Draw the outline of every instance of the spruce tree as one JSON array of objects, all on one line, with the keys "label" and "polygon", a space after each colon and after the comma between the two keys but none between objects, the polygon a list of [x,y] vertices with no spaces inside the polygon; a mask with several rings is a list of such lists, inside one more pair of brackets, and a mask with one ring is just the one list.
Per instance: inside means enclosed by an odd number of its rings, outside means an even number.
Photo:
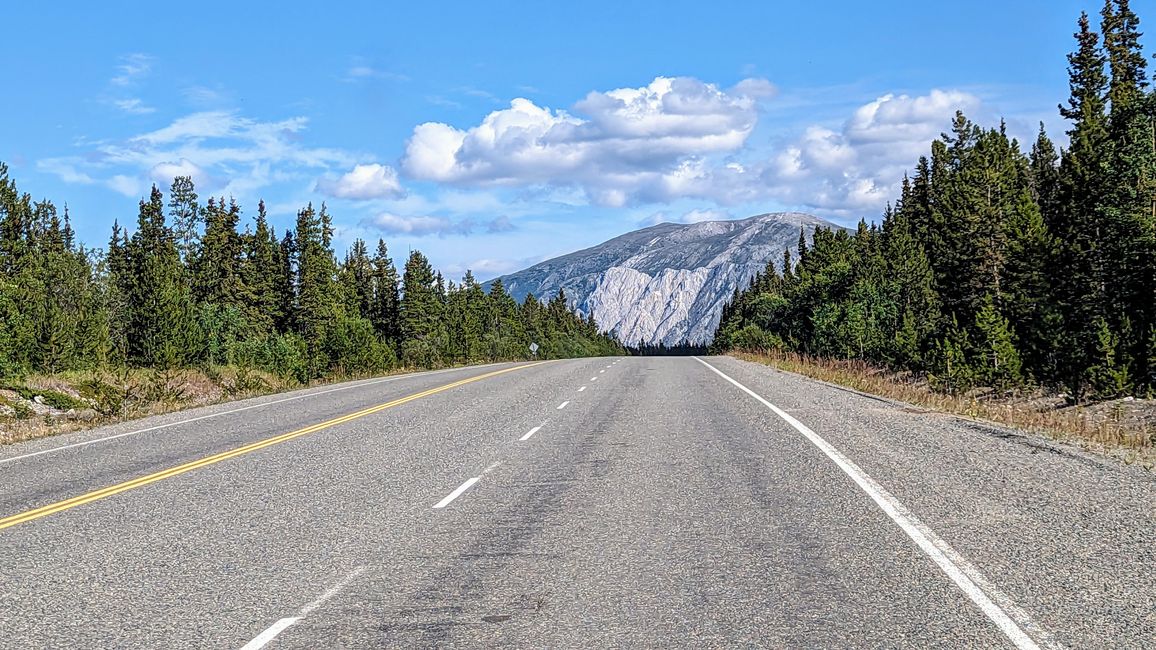
[{"label": "spruce tree", "polygon": [[279,245],[274,231],[269,227],[264,201],[260,201],[253,231],[244,237],[244,263],[242,267],[242,284],[244,288],[245,317],[256,333],[264,335],[274,332],[281,317],[282,304],[278,292],[278,281],[281,270],[279,262]]},{"label": "spruce tree", "polygon": [[384,240],[379,239],[376,252],[372,262],[372,285],[373,295],[369,318],[380,336],[397,348],[401,338],[399,280],[397,271]]},{"label": "spruce tree", "polygon": [[1061,115],[1072,123],[1068,131],[1070,147],[1062,158],[1060,172],[1059,210],[1054,231],[1061,244],[1052,272],[1056,280],[1055,300],[1065,319],[1060,366],[1063,382],[1075,400],[1084,394],[1088,370],[1095,356],[1098,343],[1096,324],[1107,319],[1105,244],[1108,233],[1102,218],[1100,200],[1105,195],[1106,167],[1104,157],[1107,141],[1106,93],[1108,81],[1104,70],[1105,60],[1097,34],[1091,30],[1087,14],[1080,16],[1076,52],[1069,55],[1069,81],[1071,94],[1066,107],[1060,106]]},{"label": "spruce tree", "polygon": [[126,294],[129,317],[127,340],[130,361],[143,365],[161,368],[172,368],[192,362],[200,355],[202,340],[193,312],[191,296],[171,230],[166,226],[162,193],[154,186],[148,201],[141,200],[137,228],[126,249],[129,274]]},{"label": "spruce tree", "polygon": [[402,336],[403,359],[408,363],[429,366],[437,362],[442,340],[442,303],[437,291],[435,274],[427,258],[417,250],[411,252],[405,264],[402,279],[402,292],[399,311]]},{"label": "spruce tree", "polygon": [[188,264],[196,256],[199,239],[199,230],[201,219],[201,214],[194,182],[190,176],[179,176],[174,178],[171,186],[168,207],[176,246],[182,262]]}]

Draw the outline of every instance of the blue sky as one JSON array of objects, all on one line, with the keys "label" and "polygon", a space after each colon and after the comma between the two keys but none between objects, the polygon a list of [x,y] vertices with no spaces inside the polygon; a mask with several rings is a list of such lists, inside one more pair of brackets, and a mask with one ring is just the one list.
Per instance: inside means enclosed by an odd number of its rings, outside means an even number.
[{"label": "blue sky", "polygon": [[340,250],[356,237],[385,239],[398,258],[418,247],[452,277],[471,267],[483,279],[653,223],[747,216],[795,208],[845,223],[877,217],[902,175],[959,108],[988,125],[1005,116],[1013,134],[1028,138],[1042,119],[1058,140],[1064,128],[1054,107],[1066,97],[1065,55],[1081,8],[1095,15],[1100,4],[1065,0],[951,3],[621,2],[562,4],[547,3],[271,3],[262,10],[241,2],[157,3],[14,4],[6,11],[4,120],[0,120],[0,155],[23,190],[68,205],[82,241],[103,246],[113,220],[134,223],[137,201],[154,181],[166,188],[175,173],[194,175],[201,195],[234,195],[251,218],[263,197],[280,232],[306,202],[327,202],[336,222]]}]

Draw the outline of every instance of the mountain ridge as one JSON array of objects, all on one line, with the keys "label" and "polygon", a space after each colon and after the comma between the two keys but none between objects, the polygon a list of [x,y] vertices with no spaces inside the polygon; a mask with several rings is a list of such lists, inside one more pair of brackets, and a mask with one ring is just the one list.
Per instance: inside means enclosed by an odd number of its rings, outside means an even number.
[{"label": "mountain ridge", "polygon": [[546,260],[514,273],[499,276],[506,290],[520,301],[530,292],[539,297],[553,296],[561,287],[566,293],[572,306],[586,314],[593,313],[601,330],[615,333],[626,344],[703,344],[711,341],[724,305],[736,288],[743,287],[771,261],[782,260],[783,250],[795,248],[801,227],[809,240],[817,227],[844,228],[802,211],[758,214],[741,220],[707,221],[690,224],[662,223],[619,235],[600,244]]}]

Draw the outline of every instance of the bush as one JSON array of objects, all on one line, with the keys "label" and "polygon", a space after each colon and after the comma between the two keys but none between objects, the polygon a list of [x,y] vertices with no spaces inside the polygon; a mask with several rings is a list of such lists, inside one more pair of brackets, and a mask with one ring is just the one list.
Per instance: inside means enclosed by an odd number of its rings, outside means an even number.
[{"label": "bush", "polygon": [[306,383],[310,378],[306,343],[300,335],[290,333],[235,342],[230,346],[229,355],[235,364],[241,367],[249,367],[271,373],[285,380]]},{"label": "bush", "polygon": [[396,365],[396,358],[389,344],[378,337],[370,321],[360,318],[342,318],[326,331],[322,343],[322,352],[327,358],[331,369],[343,369],[346,373],[359,374],[384,371]]},{"label": "bush", "polygon": [[731,335],[730,344],[733,349],[752,351],[759,350],[781,350],[784,345],[780,337],[772,333],[766,332],[756,325],[749,324]]}]

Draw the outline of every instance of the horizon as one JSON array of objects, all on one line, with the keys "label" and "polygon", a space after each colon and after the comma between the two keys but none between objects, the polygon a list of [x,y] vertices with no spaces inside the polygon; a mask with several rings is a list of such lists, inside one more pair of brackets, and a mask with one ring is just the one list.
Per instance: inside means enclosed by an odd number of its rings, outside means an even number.
[{"label": "horizon", "polygon": [[[103,248],[114,220],[132,226],[138,203],[153,182],[166,192],[174,175],[192,175],[202,196],[236,197],[249,224],[262,198],[278,231],[283,232],[301,207],[326,202],[334,219],[339,254],[356,238],[385,240],[395,254],[418,248],[451,278],[470,270],[485,281],[653,224],[742,219],[773,212],[800,211],[846,227],[878,220],[902,178],[959,109],[986,128],[1004,119],[1023,145],[1043,121],[1052,139],[1063,143],[1065,126],[1054,107],[1066,96],[1065,57],[1080,9],[1096,14],[1095,2],[1032,2],[1011,8],[986,1],[971,17],[952,17],[949,8],[904,9],[843,3],[836,10],[760,7],[718,11],[684,3],[662,10],[595,4],[577,14],[517,12],[503,4],[506,21],[479,7],[461,7],[449,16],[410,6],[394,14],[370,4],[351,9],[360,20],[310,10],[275,15],[229,6],[233,20],[187,39],[171,39],[163,27],[179,15],[163,7],[146,13],[85,6],[64,17],[18,6],[11,22],[24,25],[0,49],[26,64],[13,72],[12,87],[30,89],[0,129],[0,157],[23,192],[69,207],[80,241]],[[288,49],[282,34],[327,33],[340,24],[345,38],[339,44]],[[1007,47],[960,53],[948,45],[979,29]],[[29,58],[43,32],[33,27],[50,20],[60,48]],[[826,40],[816,49],[807,26],[822,19]],[[893,40],[888,52],[865,46],[882,32]],[[998,8],[1004,19],[988,25],[985,7]],[[552,37],[563,20],[569,38]],[[893,52],[919,52],[896,61]]]}]

